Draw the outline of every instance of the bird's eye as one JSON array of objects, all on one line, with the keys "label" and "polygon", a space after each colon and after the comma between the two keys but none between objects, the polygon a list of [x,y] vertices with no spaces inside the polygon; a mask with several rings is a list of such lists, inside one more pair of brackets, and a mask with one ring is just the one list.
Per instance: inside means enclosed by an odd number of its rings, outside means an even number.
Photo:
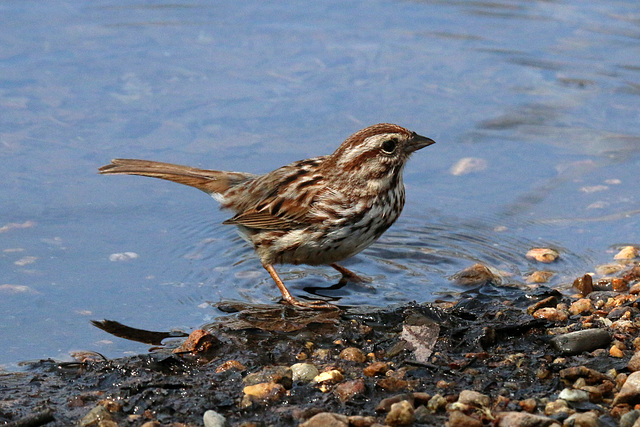
[{"label": "bird's eye", "polygon": [[393,153],[396,148],[397,144],[397,139],[393,138],[391,139],[385,140],[382,144],[382,149],[385,153],[389,154]]}]

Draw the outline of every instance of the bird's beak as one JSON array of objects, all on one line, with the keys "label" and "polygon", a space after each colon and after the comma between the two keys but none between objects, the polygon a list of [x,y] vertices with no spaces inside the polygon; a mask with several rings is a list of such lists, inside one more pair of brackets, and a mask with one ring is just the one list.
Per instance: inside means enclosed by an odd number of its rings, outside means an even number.
[{"label": "bird's beak", "polygon": [[418,133],[413,132],[410,138],[405,145],[405,149],[408,154],[433,144],[435,143],[435,141],[427,137],[422,136],[417,134]]}]

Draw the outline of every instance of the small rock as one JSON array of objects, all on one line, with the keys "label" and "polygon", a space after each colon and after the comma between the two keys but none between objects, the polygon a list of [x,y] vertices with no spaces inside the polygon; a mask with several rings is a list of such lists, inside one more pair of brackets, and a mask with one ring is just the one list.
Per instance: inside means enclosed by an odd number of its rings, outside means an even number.
[{"label": "small rock", "polygon": [[618,263],[614,264],[608,264],[600,265],[595,268],[595,272],[600,276],[606,276],[615,274],[619,272],[625,268],[626,267],[622,264]]},{"label": "small rock", "polygon": [[300,381],[305,383],[310,382],[316,377],[319,373],[318,369],[313,364],[309,363],[298,363],[291,366],[292,376],[292,381]]},{"label": "small rock", "polygon": [[350,400],[357,396],[363,395],[365,391],[365,384],[363,379],[358,379],[354,380],[346,381],[345,382],[338,384],[334,390],[334,392],[343,403]]},{"label": "small rock", "polygon": [[552,322],[567,322],[568,318],[567,314],[560,310],[554,307],[547,307],[539,309],[533,313],[533,317],[537,319],[545,319]]},{"label": "small rock", "polygon": [[554,273],[549,271],[535,271],[526,277],[526,282],[529,283],[546,283],[553,277]]},{"label": "small rock", "polygon": [[610,377],[593,369],[588,368],[584,366],[580,366],[578,367],[573,367],[562,369],[559,373],[561,379],[568,382],[574,382],[582,377],[585,380],[586,384],[597,384],[612,380]]},{"label": "small rock", "polygon": [[541,416],[527,413],[528,412],[503,412],[497,414],[498,421],[497,426],[500,427],[512,427],[516,426],[529,427],[544,427],[551,426],[555,424],[557,425],[557,421],[551,418]]},{"label": "small rock", "polygon": [[411,403],[405,400],[400,402],[392,404],[391,408],[385,420],[386,424],[393,426],[399,426],[410,425],[414,422],[415,418],[414,413],[415,411]]},{"label": "small rock", "polygon": [[374,410],[378,413],[390,412],[389,411],[394,403],[398,403],[404,400],[409,401],[413,406],[414,400],[413,394],[402,394],[383,399],[378,404]]},{"label": "small rock", "polygon": [[614,259],[619,260],[625,260],[632,259],[638,257],[638,249],[633,246],[627,246],[623,248],[614,256]]},{"label": "small rock", "polygon": [[491,401],[489,396],[480,393],[472,390],[463,390],[459,395],[458,402],[473,406],[480,408],[489,408]]},{"label": "small rock", "polygon": [[481,264],[475,264],[462,270],[451,277],[458,285],[471,286],[479,285],[490,282],[501,283],[501,279],[497,275],[493,273],[489,267]]},{"label": "small rock", "polygon": [[445,408],[445,407],[447,403],[446,399],[441,395],[439,394],[435,394],[429,401],[427,405],[427,409],[432,413],[436,413],[439,410]]},{"label": "small rock", "polygon": [[597,414],[593,412],[587,412],[583,413],[577,413],[570,416],[563,422],[563,426],[580,427],[596,427],[600,426]]},{"label": "small rock", "polygon": [[360,349],[353,347],[348,347],[341,351],[338,357],[344,360],[353,362],[362,363],[366,361],[366,357],[364,353]]},{"label": "small rock", "polygon": [[472,417],[463,413],[463,412],[457,410],[450,412],[449,419],[449,427],[482,427],[483,423],[478,419]]},{"label": "small rock", "polygon": [[562,413],[571,413],[575,412],[568,407],[567,401],[560,399],[555,401],[549,402],[545,405],[545,409],[544,411],[545,415],[551,416]]},{"label": "small rock", "polygon": [[372,377],[379,375],[384,375],[389,369],[388,363],[384,362],[374,362],[369,365],[363,369],[363,373],[365,376]]},{"label": "small rock", "polygon": [[375,417],[367,416],[354,415],[348,417],[348,423],[349,427],[369,427],[377,423]]},{"label": "small rock", "polygon": [[239,362],[235,360],[228,360],[217,367],[215,371],[217,373],[221,373],[232,369],[236,369],[236,370],[241,372],[245,370],[246,370],[245,366],[243,365]]},{"label": "small rock", "polygon": [[276,401],[286,394],[286,390],[283,385],[271,382],[267,382],[246,386],[243,390],[245,397],[249,397],[251,401]]},{"label": "small rock", "polygon": [[532,413],[535,411],[537,404],[535,399],[531,398],[527,399],[526,399],[519,402],[519,405],[525,412]]},{"label": "small rock", "polygon": [[618,358],[620,358],[624,357],[624,354],[622,350],[618,347],[614,345],[614,346],[611,347],[609,351],[610,356]]},{"label": "small rock", "polygon": [[203,416],[204,427],[222,427],[226,425],[226,421],[225,417],[213,410],[206,410]]},{"label": "small rock", "polygon": [[635,284],[630,288],[629,292],[630,294],[635,295],[640,294],[640,282]]},{"label": "small rock", "polygon": [[528,307],[527,310],[527,314],[531,314],[542,308],[549,308],[554,307],[558,304],[558,300],[557,297],[553,296],[549,296],[549,297],[543,299]]},{"label": "small rock", "polygon": [[416,408],[414,413],[415,423],[420,424],[432,424],[431,422],[432,416],[430,412],[425,405],[421,405]]},{"label": "small rock", "polygon": [[550,341],[557,350],[566,355],[578,354],[583,352],[587,352],[607,346],[611,340],[609,333],[603,329],[588,329],[555,336]]},{"label": "small rock", "polygon": [[118,427],[118,425],[115,421],[111,420],[103,420],[98,423],[98,427]]},{"label": "small rock", "polygon": [[593,283],[593,279],[591,275],[586,274],[580,278],[575,279],[572,286],[579,290],[582,296],[586,296],[590,294],[594,290]]},{"label": "small rock", "polygon": [[633,355],[629,361],[627,365],[628,369],[632,372],[640,371],[640,351],[636,351]]},{"label": "small rock", "polygon": [[544,263],[551,263],[557,260],[559,256],[559,252],[553,249],[549,248],[533,248],[527,252],[526,257],[533,260]]},{"label": "small rock", "polygon": [[79,424],[81,427],[97,426],[100,421],[105,420],[112,420],[111,416],[108,410],[102,405],[98,405],[89,411],[82,419]]},{"label": "small rock", "polygon": [[258,372],[249,374],[242,381],[247,385],[254,385],[262,383],[275,383],[282,384],[285,388],[290,389],[292,386],[292,376],[293,376],[291,368],[284,366],[274,366],[270,367],[267,367]]},{"label": "small rock", "polygon": [[619,427],[633,427],[636,422],[640,417],[640,410],[636,409],[628,412],[621,416],[620,421]]},{"label": "small rock", "polygon": [[343,380],[343,374],[338,370],[331,370],[329,371],[323,372],[316,376],[313,380],[316,383],[327,383],[334,384],[339,382]]},{"label": "small rock", "polygon": [[640,371],[637,371],[630,374],[622,386],[619,393],[616,396],[614,400],[613,405],[624,403],[633,404],[640,402]]},{"label": "small rock", "polygon": [[590,300],[586,298],[582,298],[573,302],[569,308],[569,312],[574,315],[585,313],[591,313],[593,310],[593,306]]},{"label": "small rock", "polygon": [[589,400],[589,396],[587,392],[582,390],[573,389],[565,388],[560,393],[558,397],[563,400],[570,402],[583,402]]},{"label": "small rock", "polygon": [[348,427],[349,420],[347,416],[326,412],[322,412],[315,415],[305,422],[301,423],[299,427]]}]

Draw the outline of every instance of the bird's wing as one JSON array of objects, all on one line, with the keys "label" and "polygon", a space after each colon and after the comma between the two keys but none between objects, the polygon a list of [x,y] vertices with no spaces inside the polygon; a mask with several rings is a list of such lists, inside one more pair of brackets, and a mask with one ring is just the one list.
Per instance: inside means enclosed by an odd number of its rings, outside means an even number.
[{"label": "bird's wing", "polygon": [[298,228],[318,221],[314,214],[314,202],[324,190],[322,176],[314,174],[314,169],[323,158],[319,157],[298,162],[283,167],[252,182],[251,188],[246,191],[251,193],[251,197],[245,197],[253,202],[243,205],[237,204],[240,208],[235,216],[225,221],[224,224],[234,224],[256,229],[280,229],[284,230]]},{"label": "bird's wing", "polygon": [[308,214],[310,209],[309,205],[303,205],[299,203],[294,199],[289,199],[279,195],[269,200],[263,202],[257,207],[238,213],[233,217],[223,222],[223,224],[234,224],[256,229],[280,229],[284,230],[298,228],[308,223]]}]

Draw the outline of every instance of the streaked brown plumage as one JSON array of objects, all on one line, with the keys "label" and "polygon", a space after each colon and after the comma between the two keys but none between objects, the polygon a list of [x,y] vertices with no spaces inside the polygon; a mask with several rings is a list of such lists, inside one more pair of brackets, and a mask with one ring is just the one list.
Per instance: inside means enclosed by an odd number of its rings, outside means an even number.
[{"label": "streaked brown plumage", "polygon": [[264,175],[199,169],[185,166],[143,160],[117,159],[99,169],[101,174],[125,174],[155,177],[195,187],[211,195],[221,202],[222,207],[233,211],[236,215],[222,223],[236,225],[244,236],[252,243],[264,267],[279,287],[285,302],[301,306],[317,305],[300,302],[291,295],[272,266],[281,263],[319,265],[328,264],[346,276],[358,277],[336,263],[361,251],[379,238],[382,233],[395,222],[404,207],[405,196],[402,178],[404,167],[411,153],[435,142],[397,125],[382,123],[365,128],[347,138],[333,154],[294,162]]}]

